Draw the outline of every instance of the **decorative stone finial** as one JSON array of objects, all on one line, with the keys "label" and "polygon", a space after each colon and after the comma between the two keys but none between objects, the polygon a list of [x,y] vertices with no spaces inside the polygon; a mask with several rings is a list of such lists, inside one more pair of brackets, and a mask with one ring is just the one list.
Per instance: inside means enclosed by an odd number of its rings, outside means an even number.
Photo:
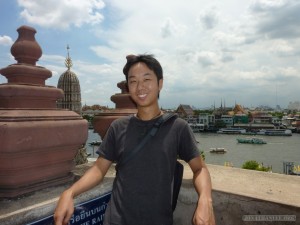
[{"label": "decorative stone finial", "polygon": [[35,65],[38,60],[42,55],[42,50],[39,44],[36,42],[35,37],[36,30],[33,28],[25,25],[18,28],[17,31],[19,34],[18,38],[11,48],[11,53],[15,58],[15,60],[19,63],[23,63],[28,64]]},{"label": "decorative stone finial", "polygon": [[70,69],[71,68],[73,64],[72,65],[72,61],[69,55],[69,50],[70,48],[68,44],[67,47],[67,57],[65,61],[65,64],[69,71]]},{"label": "decorative stone finial", "polygon": [[[45,85],[45,80],[52,76],[51,71],[41,66],[34,65],[38,59],[42,54],[42,50],[34,38],[36,30],[30,27],[23,26],[18,29],[19,35],[18,39],[12,47],[11,52],[18,62],[1,69],[1,74],[7,78],[8,82],[0,85],[0,198],[10,198],[42,189],[54,185],[58,185],[71,182],[73,178],[72,172],[74,164],[73,161],[78,150],[87,139],[88,129],[87,121],[73,111],[57,109],[56,102],[64,97],[63,90],[51,86]],[[0,219],[0,224],[3,224],[1,218]]]},{"label": "decorative stone finial", "polygon": [[117,87],[121,89],[121,93],[124,94],[129,93],[128,86],[126,81],[122,81],[118,83],[117,82]]},{"label": "decorative stone finial", "polygon": [[126,56],[127,61],[132,60],[132,59],[138,57],[135,55],[131,54]]}]

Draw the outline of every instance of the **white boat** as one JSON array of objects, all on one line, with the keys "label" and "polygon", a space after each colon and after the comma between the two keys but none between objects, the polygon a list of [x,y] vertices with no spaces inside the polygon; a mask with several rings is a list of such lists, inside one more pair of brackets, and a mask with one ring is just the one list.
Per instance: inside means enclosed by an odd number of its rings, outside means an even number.
[{"label": "white boat", "polygon": [[217,130],[217,133],[222,134],[244,134],[246,133],[246,129],[240,128],[221,128],[221,130],[220,128],[218,132]]},{"label": "white boat", "polygon": [[102,141],[93,141],[88,144],[94,146],[92,145],[97,146],[101,145]]},{"label": "white boat", "polygon": [[288,129],[262,129],[258,131],[257,134],[261,135],[276,136],[292,136],[292,131]]},{"label": "white boat", "polygon": [[260,138],[256,138],[252,137],[254,138],[237,138],[238,143],[254,144],[266,144],[267,142]]},{"label": "white boat", "polygon": [[224,148],[210,148],[210,153],[212,153],[223,154],[227,152],[228,151]]},{"label": "white boat", "polygon": [[196,133],[204,131],[204,124],[194,123],[189,123],[190,128],[191,126],[192,131]]}]

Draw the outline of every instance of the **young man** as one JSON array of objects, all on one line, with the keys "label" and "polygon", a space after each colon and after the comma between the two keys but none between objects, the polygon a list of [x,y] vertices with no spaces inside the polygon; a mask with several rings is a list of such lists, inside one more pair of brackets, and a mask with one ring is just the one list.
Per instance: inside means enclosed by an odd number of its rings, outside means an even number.
[{"label": "young man", "polygon": [[67,224],[74,210],[73,198],[95,186],[103,179],[112,162],[117,161],[117,175],[114,181],[111,199],[106,211],[104,225],[169,225],[173,224],[172,199],[172,182],[177,156],[189,163],[194,175],[194,186],[199,195],[198,203],[192,220],[195,225],[215,225],[212,204],[210,175],[206,166],[201,157],[193,134],[187,123],[182,119],[173,117],[161,125],[158,131],[128,163],[118,166],[119,162],[123,153],[127,153],[134,149],[163,114],[159,107],[158,100],[160,91],[163,86],[163,73],[160,63],[151,55],[129,55],[124,70],[131,98],[135,101],[138,111],[135,116],[121,118],[113,122],[107,132],[99,149],[99,157],[91,169],[87,171],[85,175],[62,194],[54,214],[56,225]]}]

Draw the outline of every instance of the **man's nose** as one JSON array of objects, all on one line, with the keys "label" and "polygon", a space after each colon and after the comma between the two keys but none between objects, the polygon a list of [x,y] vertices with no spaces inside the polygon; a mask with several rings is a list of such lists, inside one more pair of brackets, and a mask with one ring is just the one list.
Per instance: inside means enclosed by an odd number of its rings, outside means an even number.
[{"label": "man's nose", "polygon": [[142,81],[138,81],[137,85],[137,89],[140,90],[144,88],[144,83]]}]

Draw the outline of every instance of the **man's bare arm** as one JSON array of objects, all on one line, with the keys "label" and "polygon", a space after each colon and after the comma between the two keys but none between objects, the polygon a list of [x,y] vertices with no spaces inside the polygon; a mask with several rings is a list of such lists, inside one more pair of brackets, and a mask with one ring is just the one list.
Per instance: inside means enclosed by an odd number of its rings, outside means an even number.
[{"label": "man's bare arm", "polygon": [[213,212],[212,201],[212,197],[211,193],[212,189],[211,180],[209,172],[204,162],[201,157],[202,156],[199,156],[191,160],[189,163],[194,175],[193,178],[194,185],[197,192],[199,196],[198,203],[195,212],[193,220],[194,225],[215,225],[215,221]]},{"label": "man's bare arm", "polygon": [[104,177],[112,163],[112,162],[107,160],[103,158],[98,158],[92,167],[75,183],[68,189],[63,192],[58,202],[54,215],[55,225],[64,225],[68,223],[74,211],[74,203],[73,199],[77,196],[86,191],[94,187],[102,181]]}]

